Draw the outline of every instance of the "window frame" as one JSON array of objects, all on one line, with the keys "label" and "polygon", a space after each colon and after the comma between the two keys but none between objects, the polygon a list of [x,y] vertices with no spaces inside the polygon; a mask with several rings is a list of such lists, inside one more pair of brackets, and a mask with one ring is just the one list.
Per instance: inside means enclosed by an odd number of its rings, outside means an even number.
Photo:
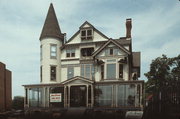
[{"label": "window frame", "polygon": [[105,49],[105,56],[114,56],[118,55],[118,48],[116,47],[109,47]]},{"label": "window frame", "polygon": [[[73,77],[74,77],[74,66],[68,66],[67,69],[67,79],[69,79]],[[73,73],[71,77],[69,73],[71,67],[72,69],[72,73]]]},{"label": "window frame", "polygon": [[[50,81],[56,81],[57,79],[57,66],[55,65],[51,65],[50,68]],[[54,74],[51,73],[53,73],[51,68],[55,68],[55,70]],[[54,77],[56,78],[53,79],[52,75],[56,75]]]},{"label": "window frame", "polygon": [[42,82],[42,78],[43,68],[42,67],[44,66],[40,66],[40,82]]},{"label": "window frame", "polygon": [[[50,44],[50,58],[53,59],[57,59],[57,44]],[[52,50],[53,47],[55,47],[55,51]],[[51,55],[54,53],[55,53],[55,56]]]},{"label": "window frame", "polygon": [[[85,28],[80,30],[80,37],[81,37],[81,40],[90,40],[90,39],[93,39],[93,28]],[[91,31],[91,32],[88,32],[88,31]],[[88,34],[91,33],[91,34]],[[84,34],[84,33],[86,33]],[[84,32],[84,33],[83,33]]]},{"label": "window frame", "polygon": [[[105,79],[109,80],[113,80],[118,78],[117,73],[118,75],[117,68],[117,59],[107,59],[106,62],[104,69],[104,75]],[[108,68],[107,70],[108,66],[106,66],[110,64],[115,64],[115,77],[113,78],[108,78]]]},{"label": "window frame", "polygon": [[66,58],[69,58],[77,56],[75,55],[76,53],[75,54],[76,50],[77,49],[66,49]]},{"label": "window frame", "polygon": [[[85,78],[91,79],[92,80],[94,78],[95,74],[95,68],[93,64],[82,64],[80,65],[81,67],[80,66],[81,70],[80,75]],[[90,76],[90,77],[85,76],[87,75],[86,71],[88,70],[86,70],[89,65],[90,69],[90,74],[89,72]]]},{"label": "window frame", "polygon": [[[93,47],[84,47],[86,48],[81,48],[80,51],[80,56],[83,57],[91,57],[93,53],[95,50],[95,48]],[[82,50],[86,51],[86,55],[83,55],[83,51]],[[90,55],[90,50],[88,53],[88,49],[90,49],[92,51],[90,56],[89,53]]]},{"label": "window frame", "polygon": [[[123,72],[124,74],[124,64],[120,63],[119,64],[119,78],[123,79],[124,77]],[[122,74],[122,75],[121,76],[121,74]]]},{"label": "window frame", "polygon": [[42,44],[40,47],[40,60],[44,59],[43,58],[43,55]]},{"label": "window frame", "polygon": [[104,80],[105,76],[104,78],[104,71],[105,67],[103,63],[100,67],[101,69],[101,80]]}]

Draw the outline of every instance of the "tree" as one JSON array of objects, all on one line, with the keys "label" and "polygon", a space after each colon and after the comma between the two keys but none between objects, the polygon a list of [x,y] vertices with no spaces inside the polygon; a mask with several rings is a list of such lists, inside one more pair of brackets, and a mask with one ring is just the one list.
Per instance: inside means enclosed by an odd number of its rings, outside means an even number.
[{"label": "tree", "polygon": [[172,76],[175,80],[179,80],[180,82],[180,55],[178,55],[178,56],[173,58],[173,65],[172,72]]},{"label": "tree", "polygon": [[146,73],[145,72],[145,76],[149,79],[148,80],[145,85],[146,89],[146,93],[152,93],[152,91],[155,91],[160,90],[160,89],[163,84],[164,83],[170,79],[171,69],[171,65],[172,67],[173,61],[175,59],[169,58],[165,55],[162,55],[162,57],[159,57],[152,61],[152,63],[150,65],[150,71]]},{"label": "tree", "polygon": [[[162,55],[162,57],[159,57],[154,60],[152,60],[152,62],[150,65],[150,71],[144,74],[148,78],[148,80],[145,84],[146,95],[150,97],[151,97],[152,100],[150,100],[148,105],[145,110],[145,116],[151,119],[151,118],[156,119],[162,118],[165,119],[174,118],[172,115],[172,109],[174,114],[175,112],[179,113],[179,108],[176,108],[180,106],[179,104],[180,100],[180,55],[176,57],[170,58],[169,59],[166,55]],[[152,116],[152,115],[156,115],[157,116]]]},{"label": "tree", "polygon": [[12,105],[13,109],[19,110],[24,109],[24,97],[20,96],[15,96],[13,100],[13,104]]}]

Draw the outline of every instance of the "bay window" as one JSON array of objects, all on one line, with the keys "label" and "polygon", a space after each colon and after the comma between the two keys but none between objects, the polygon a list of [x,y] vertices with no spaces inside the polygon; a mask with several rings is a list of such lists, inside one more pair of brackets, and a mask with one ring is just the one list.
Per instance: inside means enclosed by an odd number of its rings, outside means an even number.
[{"label": "bay window", "polygon": [[107,74],[106,72],[107,76],[107,79],[115,79],[116,77],[116,64],[114,63],[112,64],[107,64]]},{"label": "bay window", "polygon": [[95,71],[93,70],[95,70],[93,65],[91,64],[81,64],[81,76],[87,78],[92,79],[94,76]]}]

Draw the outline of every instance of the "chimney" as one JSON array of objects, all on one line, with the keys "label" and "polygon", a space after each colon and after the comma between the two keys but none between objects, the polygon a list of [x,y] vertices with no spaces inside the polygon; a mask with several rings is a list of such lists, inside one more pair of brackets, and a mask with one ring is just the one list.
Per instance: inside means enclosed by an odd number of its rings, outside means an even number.
[{"label": "chimney", "polygon": [[67,38],[66,33],[62,34],[64,35],[64,45],[67,41]]},{"label": "chimney", "polygon": [[131,38],[131,28],[132,30],[131,18],[127,18],[129,19],[126,19],[126,38]]}]

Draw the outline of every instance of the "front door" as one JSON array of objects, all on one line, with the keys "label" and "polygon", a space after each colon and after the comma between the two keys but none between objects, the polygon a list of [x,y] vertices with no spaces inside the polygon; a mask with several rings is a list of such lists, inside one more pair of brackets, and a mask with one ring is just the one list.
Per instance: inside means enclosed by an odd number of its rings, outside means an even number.
[{"label": "front door", "polygon": [[86,107],[87,94],[86,96],[87,89],[86,86],[71,86],[70,89],[70,106],[73,107]]}]

